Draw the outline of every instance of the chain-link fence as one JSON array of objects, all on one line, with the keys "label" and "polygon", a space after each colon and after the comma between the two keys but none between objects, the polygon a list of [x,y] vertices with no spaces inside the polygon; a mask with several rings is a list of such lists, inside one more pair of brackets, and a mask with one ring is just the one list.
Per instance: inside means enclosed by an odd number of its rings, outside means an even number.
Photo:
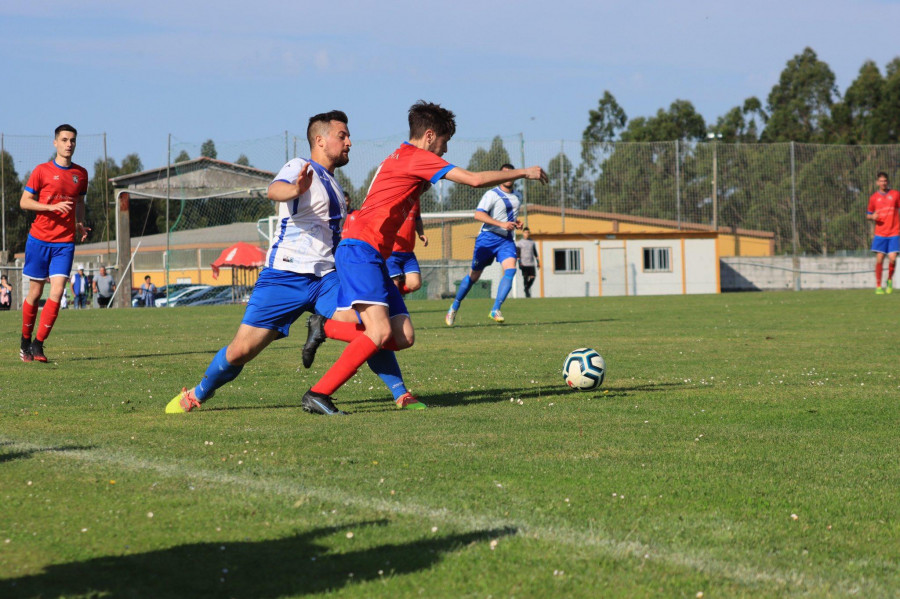
[{"label": "chain-link fence", "polygon": [[[776,256],[867,256],[871,230],[864,217],[869,196],[874,192],[876,173],[884,170],[895,181],[900,175],[900,146],[848,146],[795,144],[731,144],[718,141],[584,144],[578,141],[531,141],[516,135],[479,140],[451,139],[446,160],[469,170],[495,169],[507,161],[517,166],[539,164],[549,173],[550,183],[518,182],[525,204],[523,215],[527,217],[528,206],[545,206],[559,211],[562,233],[566,230],[566,213],[572,210],[665,220],[674,228],[703,226],[721,231],[741,229],[772,233]],[[163,142],[171,165],[118,176],[109,182],[106,135],[80,134],[75,159],[90,171],[87,219],[93,230],[90,262],[119,263],[116,248],[115,192],[127,187],[130,192],[129,236],[144,240],[132,276],[151,271],[162,284],[188,279],[187,271],[204,271],[223,245],[245,240],[266,246],[265,225],[256,225],[276,212],[265,196],[265,187],[287,159],[308,156],[306,136],[286,133],[250,140],[202,142],[172,138]],[[9,257],[22,250],[32,215],[23,216],[17,204],[30,169],[53,156],[52,136],[17,136],[0,134],[2,182],[2,241]],[[450,224],[456,228],[451,247],[432,257],[423,247],[424,268],[441,272],[440,294],[452,292],[452,271],[466,268],[459,256],[472,247],[478,224],[459,232],[459,213],[472,212],[484,191],[441,181],[422,195],[422,207],[425,214],[447,214],[447,222],[433,221],[433,234],[438,234]],[[358,207],[380,162],[404,141],[402,134],[389,139],[354,141],[349,162],[336,175]]]}]

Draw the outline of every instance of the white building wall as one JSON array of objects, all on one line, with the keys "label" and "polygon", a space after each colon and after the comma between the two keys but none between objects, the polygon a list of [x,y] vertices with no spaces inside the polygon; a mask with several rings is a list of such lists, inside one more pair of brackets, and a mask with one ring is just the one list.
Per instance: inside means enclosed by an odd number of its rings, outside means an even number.
[{"label": "white building wall", "polygon": [[687,258],[685,265],[686,269],[686,293],[692,294],[719,293],[718,273],[719,267],[716,250],[716,241],[712,239],[684,239],[684,245]]},{"label": "white building wall", "polygon": [[[628,286],[628,295],[653,295],[684,294],[684,289],[682,275],[682,262],[681,241],[677,239],[652,239],[650,240],[627,240],[626,251],[629,281]],[[645,271],[643,261],[645,248],[667,248],[669,252],[669,271]]]}]

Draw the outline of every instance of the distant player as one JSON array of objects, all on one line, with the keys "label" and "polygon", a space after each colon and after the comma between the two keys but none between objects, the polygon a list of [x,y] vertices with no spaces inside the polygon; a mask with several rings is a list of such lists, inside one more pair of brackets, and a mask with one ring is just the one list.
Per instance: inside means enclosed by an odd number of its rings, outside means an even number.
[{"label": "distant player", "polygon": [[[892,280],[895,270],[897,256],[900,251],[900,201],[900,192],[889,189],[889,182],[888,175],[884,172],[878,172],[876,180],[878,190],[870,197],[866,218],[875,222],[874,237],[871,250],[876,253],[875,271],[876,285],[876,294],[892,294]],[[883,260],[887,254],[889,265],[886,289],[882,289]]]},{"label": "distant player", "polygon": [[[48,337],[57,318],[74,259],[75,240],[84,241],[91,230],[84,225],[85,213],[84,199],[87,191],[88,175],[84,168],[72,162],[76,144],[77,131],[71,125],[63,124],[56,128],[53,144],[57,155],[51,161],[39,165],[32,171],[20,200],[20,208],[37,213],[26,242],[23,275],[30,279],[28,292],[23,304],[23,320],[20,350],[20,359],[25,362],[48,362],[43,350],[43,343]],[[50,294],[43,307],[34,340],[32,340],[39,304],[45,285],[50,280]]]},{"label": "distant player", "polygon": [[[198,385],[190,390],[185,388],[167,404],[166,413],[181,413],[193,410],[212,397],[216,390],[237,377],[242,368],[274,340],[287,336],[291,325],[305,311],[331,317],[335,310],[339,281],[334,269],[334,247],[340,239],[341,221],[346,215],[343,191],[334,177],[334,170],[348,163],[351,144],[346,115],[338,110],[310,117],[307,134],[311,150],[310,160],[296,158],[285,164],[269,186],[267,196],[279,205],[279,232],[268,252],[265,267],[260,274],[238,330],[232,342],[216,354]],[[388,386],[396,398],[407,394],[395,356],[390,352],[380,352],[370,358],[370,365]],[[329,413],[329,408],[304,398],[301,404],[304,410],[315,413]],[[351,320],[350,327],[356,324],[356,315],[348,312],[336,316]]]},{"label": "distant player", "polygon": [[540,267],[540,262],[536,244],[530,237],[530,231],[528,227],[522,229],[522,239],[516,241],[516,246],[519,263],[519,267],[523,277],[524,289],[526,298],[531,298],[531,288],[536,278],[536,272]]},{"label": "distant player", "polygon": [[424,227],[420,212],[420,206],[417,202],[410,211],[398,232],[393,246],[393,250],[387,261],[388,273],[403,296],[420,289],[422,285],[420,267],[414,252],[417,237],[421,240],[424,246],[428,247],[428,239],[424,232]]},{"label": "distant player", "polygon": [[341,338],[350,342],[337,361],[305,395],[304,400],[333,405],[332,394],[354,375],[358,368],[380,348],[403,349],[414,345],[414,329],[400,292],[390,278],[385,261],[390,255],[399,229],[427,186],[445,178],[456,183],[477,187],[493,186],[504,181],[525,178],[547,181],[546,175],[540,167],[507,171],[470,172],[442,160],[449,140],[455,132],[455,118],[452,112],[436,104],[419,101],[409,109],[410,141],[405,142],[382,162],[359,209],[349,216],[342,240],[336,251],[336,263],[341,285],[338,307],[358,309],[364,329],[335,327],[329,323],[324,332],[330,338]]},{"label": "distant player", "polygon": [[[476,239],[470,273],[461,281],[456,297],[445,317],[446,326],[452,326],[461,303],[471,288],[472,284],[478,281],[484,269],[497,260],[503,269],[503,275],[498,286],[495,303],[488,317],[501,324],[505,320],[500,309],[512,287],[516,270],[517,251],[514,231],[523,227],[523,222],[517,218],[520,205],[519,197],[513,192],[514,179],[510,179],[485,193],[478,205],[474,216],[475,220],[483,223],[479,234]],[[515,168],[509,164],[505,164],[500,167],[503,172],[512,172]]]}]

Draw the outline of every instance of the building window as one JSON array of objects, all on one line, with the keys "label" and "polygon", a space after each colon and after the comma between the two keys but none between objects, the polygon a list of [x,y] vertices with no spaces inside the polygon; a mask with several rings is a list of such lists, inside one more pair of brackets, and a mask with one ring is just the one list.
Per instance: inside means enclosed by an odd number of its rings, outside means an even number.
[{"label": "building window", "polygon": [[554,249],[554,273],[582,273],[581,249]]},{"label": "building window", "polygon": [[643,268],[644,272],[671,272],[671,265],[670,256],[671,248],[643,248]]}]

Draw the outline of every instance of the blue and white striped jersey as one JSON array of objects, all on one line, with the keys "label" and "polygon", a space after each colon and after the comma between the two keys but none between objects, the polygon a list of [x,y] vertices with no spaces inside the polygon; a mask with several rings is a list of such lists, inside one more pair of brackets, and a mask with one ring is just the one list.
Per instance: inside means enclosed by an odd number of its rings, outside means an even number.
[{"label": "blue and white striped jersey", "polygon": [[311,160],[295,158],[283,166],[272,182],[296,183],[302,168],[308,164],[312,166],[316,175],[309,190],[297,198],[287,202],[279,202],[278,225],[266,258],[266,266],[275,269],[315,275],[320,277],[334,270],[334,250],[340,240],[342,218],[346,217],[346,207],[342,188],[332,175],[322,166]]},{"label": "blue and white striped jersey", "polygon": [[[506,193],[498,186],[486,192],[475,210],[485,212],[492,218],[501,222],[516,222],[521,201],[515,192]],[[490,232],[511,239],[515,239],[515,233],[493,225],[482,224],[481,232]]]}]

